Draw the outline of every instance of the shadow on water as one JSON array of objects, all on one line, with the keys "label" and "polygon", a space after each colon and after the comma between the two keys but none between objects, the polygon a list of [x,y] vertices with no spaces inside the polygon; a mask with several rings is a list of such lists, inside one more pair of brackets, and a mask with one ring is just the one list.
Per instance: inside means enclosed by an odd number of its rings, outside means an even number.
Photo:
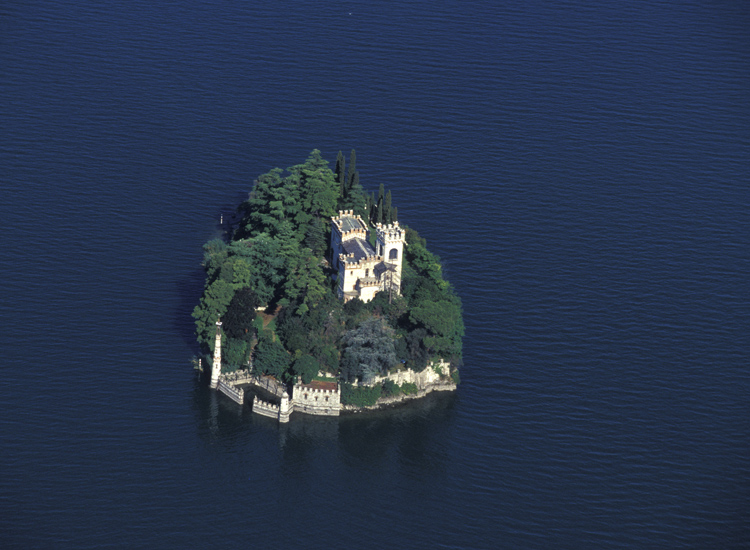
[{"label": "shadow on water", "polygon": [[421,461],[429,450],[440,446],[435,444],[435,438],[442,438],[454,419],[457,396],[454,392],[435,392],[423,398],[395,408],[379,411],[374,411],[342,416],[339,427],[339,446],[343,460],[359,463],[376,463],[388,456],[395,450],[402,460],[409,462],[413,460]]},{"label": "shadow on water", "polygon": [[[203,251],[197,251],[195,267],[178,280],[176,284],[179,298],[178,305],[174,314],[173,326],[184,341],[198,353],[199,349],[196,341],[194,320],[191,315],[195,307],[199,302],[203,292],[205,277],[205,271],[201,265]],[[235,201],[232,205],[223,205],[216,215],[215,238],[222,238],[227,241],[241,220],[241,214],[237,209],[248,197],[248,193],[236,193],[234,197]]]},{"label": "shadow on water", "polygon": [[173,325],[177,332],[187,345],[197,353],[199,352],[199,347],[196,339],[194,319],[191,315],[195,307],[199,302],[202,294],[205,276],[205,272],[201,266],[197,265],[194,269],[179,279],[176,284],[178,292],[179,299],[177,308],[174,314]]},{"label": "shadow on water", "polygon": [[276,420],[252,413],[252,391],[246,391],[246,404],[241,406],[214,390],[208,388],[196,379],[194,387],[194,405],[199,435],[212,444],[218,443],[227,448],[234,448],[238,440],[246,440],[255,434],[267,436],[275,432],[286,464],[299,468],[306,465],[321,446],[333,446],[337,448],[336,454],[345,462],[362,465],[379,463],[395,453],[405,465],[419,463],[420,467],[430,469],[430,463],[424,464],[427,454],[435,459],[436,440],[444,437],[454,420],[457,398],[454,392],[435,392],[423,398],[389,409],[345,414],[339,417],[318,417],[294,412],[288,424],[281,424]]}]

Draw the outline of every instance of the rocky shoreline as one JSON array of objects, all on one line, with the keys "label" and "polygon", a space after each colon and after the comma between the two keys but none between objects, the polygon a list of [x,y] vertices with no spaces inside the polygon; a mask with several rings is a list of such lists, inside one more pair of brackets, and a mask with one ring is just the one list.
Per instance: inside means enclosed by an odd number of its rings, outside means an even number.
[{"label": "rocky shoreline", "polygon": [[379,398],[375,404],[370,406],[361,406],[341,404],[341,413],[354,414],[367,411],[371,411],[382,410],[396,407],[410,401],[422,398],[435,391],[456,391],[457,385],[452,381],[443,381],[443,382],[431,384],[423,389],[418,390],[416,394],[400,395]]}]

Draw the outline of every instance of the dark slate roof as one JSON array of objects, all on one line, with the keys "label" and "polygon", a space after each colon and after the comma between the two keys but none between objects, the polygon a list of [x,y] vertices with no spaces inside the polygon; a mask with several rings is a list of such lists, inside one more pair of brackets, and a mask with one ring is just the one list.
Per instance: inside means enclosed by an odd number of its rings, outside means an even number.
[{"label": "dark slate roof", "polygon": [[345,233],[357,229],[365,229],[357,218],[346,216],[341,218],[340,223],[342,232]]},{"label": "dark slate roof", "polygon": [[354,263],[366,257],[375,255],[375,251],[371,244],[363,239],[355,238],[354,239],[350,239],[342,243],[345,255],[354,254],[354,258],[348,257],[346,259],[347,263]]}]

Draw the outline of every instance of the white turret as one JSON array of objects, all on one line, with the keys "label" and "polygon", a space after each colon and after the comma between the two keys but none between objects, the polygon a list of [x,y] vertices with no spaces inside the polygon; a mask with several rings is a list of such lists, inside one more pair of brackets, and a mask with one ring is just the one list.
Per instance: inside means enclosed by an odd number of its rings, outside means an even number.
[{"label": "white turret", "polygon": [[280,404],[279,409],[279,422],[285,423],[289,421],[289,417],[293,409],[290,405],[290,398],[286,390],[282,395]]},{"label": "white turret", "polygon": [[221,326],[222,324],[219,318],[216,323],[216,333],[215,346],[212,366],[210,387],[215,389],[218,385],[219,378],[221,371]]},{"label": "white turret", "polygon": [[392,280],[391,285],[398,294],[400,285],[402,265],[403,249],[405,241],[405,231],[399,227],[398,220],[392,224],[386,225],[380,224],[376,224],[377,242],[376,252],[390,268]]}]

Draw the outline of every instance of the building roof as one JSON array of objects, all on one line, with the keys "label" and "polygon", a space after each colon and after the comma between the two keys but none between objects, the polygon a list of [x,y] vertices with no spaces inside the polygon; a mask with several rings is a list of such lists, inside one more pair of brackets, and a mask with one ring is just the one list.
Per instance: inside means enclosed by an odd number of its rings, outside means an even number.
[{"label": "building roof", "polygon": [[[342,247],[346,256],[346,263],[356,263],[361,260],[370,256],[375,256],[375,250],[370,243],[363,239],[355,238],[343,242]],[[353,257],[348,255],[353,253]]]},{"label": "building roof", "polygon": [[353,230],[360,229],[367,229],[357,218],[350,216],[342,216],[340,219],[340,223],[341,231],[345,233]]},{"label": "building roof", "polygon": [[338,388],[338,384],[335,382],[331,382],[314,380],[307,384],[301,384],[300,387],[307,389],[316,389],[321,390],[336,391]]}]

